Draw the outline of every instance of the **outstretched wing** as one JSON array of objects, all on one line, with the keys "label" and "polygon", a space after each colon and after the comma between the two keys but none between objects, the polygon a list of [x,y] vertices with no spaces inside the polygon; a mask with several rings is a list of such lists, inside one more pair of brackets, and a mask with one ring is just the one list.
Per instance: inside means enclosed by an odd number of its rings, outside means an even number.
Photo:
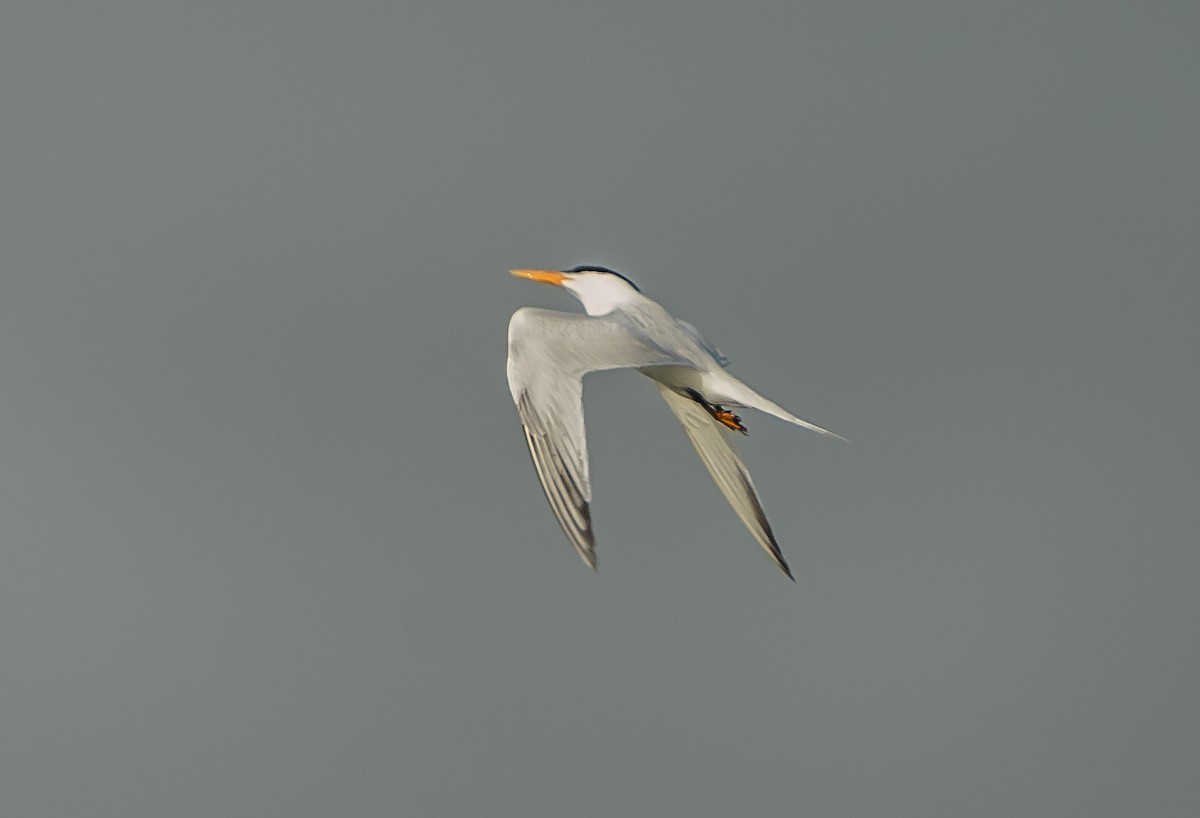
[{"label": "outstretched wing", "polygon": [[582,403],[582,377],[588,372],[669,364],[688,366],[692,365],[641,336],[617,315],[595,317],[525,307],[514,313],[508,329],[508,382],[519,413],[533,462],[551,508],[569,540],[585,563],[595,570],[596,558],[590,511],[591,492]]},{"label": "outstretched wing", "polygon": [[661,396],[682,425],[689,439],[720,490],[754,538],[789,578],[795,580],[780,550],[761,504],[749,473],[735,451],[730,438],[734,433],[714,419],[705,408],[690,398],[679,394],[657,382]]}]

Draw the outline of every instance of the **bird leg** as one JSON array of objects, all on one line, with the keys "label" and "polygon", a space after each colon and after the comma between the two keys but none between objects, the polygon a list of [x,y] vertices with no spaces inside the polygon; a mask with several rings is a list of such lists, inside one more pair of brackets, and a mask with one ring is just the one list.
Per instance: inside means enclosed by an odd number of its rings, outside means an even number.
[{"label": "bird leg", "polygon": [[716,420],[732,430],[740,432],[744,435],[748,435],[748,430],[742,423],[740,417],[732,412],[716,405],[713,416]]},{"label": "bird leg", "polygon": [[740,416],[721,406],[708,402],[698,391],[688,388],[687,392],[691,398],[706,409],[715,420],[732,430],[748,435],[748,429],[742,424]]}]

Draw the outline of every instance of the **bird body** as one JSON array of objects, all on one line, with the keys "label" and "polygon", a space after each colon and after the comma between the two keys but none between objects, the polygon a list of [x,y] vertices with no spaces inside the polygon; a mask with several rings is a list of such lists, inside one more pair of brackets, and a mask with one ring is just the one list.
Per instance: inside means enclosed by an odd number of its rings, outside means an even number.
[{"label": "bird body", "polygon": [[530,307],[518,309],[510,320],[508,339],[508,379],[535,466],[552,509],[582,559],[594,570],[596,562],[590,512],[591,491],[582,410],[582,376],[593,371],[632,368],[653,379],[720,489],[754,537],[787,575],[792,575],[778,547],[748,472],[732,447],[731,437],[747,430],[727,407],[750,407],[828,436],[834,434],[803,420],[758,393],[725,370],[728,360],[690,324],[679,320],[618,273],[601,267],[578,267],[568,271],[514,270],[513,275],[563,287],[581,300],[586,316]]}]

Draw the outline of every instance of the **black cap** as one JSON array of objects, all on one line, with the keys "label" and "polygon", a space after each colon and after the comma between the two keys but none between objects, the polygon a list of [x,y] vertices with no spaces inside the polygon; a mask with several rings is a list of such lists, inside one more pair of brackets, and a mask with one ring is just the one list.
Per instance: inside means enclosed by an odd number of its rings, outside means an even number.
[{"label": "black cap", "polygon": [[568,273],[574,273],[593,272],[610,274],[622,279],[637,291],[641,292],[640,288],[627,277],[611,269],[602,266],[588,265],[581,265],[568,270],[562,271]]}]

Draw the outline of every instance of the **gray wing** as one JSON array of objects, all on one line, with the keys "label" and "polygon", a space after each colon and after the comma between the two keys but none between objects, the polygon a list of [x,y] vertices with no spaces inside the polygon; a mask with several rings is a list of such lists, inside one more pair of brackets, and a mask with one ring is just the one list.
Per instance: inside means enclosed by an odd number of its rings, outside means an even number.
[{"label": "gray wing", "polygon": [[713,418],[705,408],[694,401],[656,382],[661,395],[682,425],[689,439],[720,490],[754,538],[789,578],[795,580],[780,550],[759,499],[751,477],[734,449],[730,438],[735,434]]},{"label": "gray wing", "polygon": [[715,359],[721,367],[728,367],[730,360],[713,343],[703,336],[695,326],[688,322],[681,319],[675,319],[690,337]]},{"label": "gray wing", "polygon": [[533,462],[550,507],[574,548],[589,567],[597,568],[590,511],[591,492],[582,403],[582,378],[587,372],[669,364],[691,366],[689,362],[641,337],[615,315],[596,317],[524,307],[513,314],[508,330],[508,382],[519,413]]}]

